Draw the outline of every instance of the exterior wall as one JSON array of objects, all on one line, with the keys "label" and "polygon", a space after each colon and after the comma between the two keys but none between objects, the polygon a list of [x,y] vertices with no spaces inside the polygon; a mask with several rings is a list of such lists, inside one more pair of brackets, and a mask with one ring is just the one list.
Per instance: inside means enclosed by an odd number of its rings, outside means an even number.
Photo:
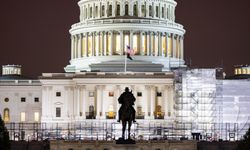
[{"label": "exterior wall", "polygon": [[73,142],[53,141],[51,141],[50,146],[51,150],[61,149],[62,150],[67,150],[71,149],[78,150],[84,149],[85,150],[97,150],[95,149],[104,150],[128,150],[126,149],[133,150],[143,150],[141,149],[148,150],[176,150],[174,149],[183,150],[196,150],[197,148],[197,142],[195,141],[154,141],[140,142],[140,141],[133,145],[129,144],[124,145],[122,144],[115,144],[115,142],[105,141],[93,141]]},{"label": "exterior wall", "polygon": [[[120,78],[116,74],[114,78],[105,77],[105,73],[103,74],[104,78],[96,77],[91,79],[83,76],[82,78],[62,79],[58,80],[50,79],[41,79],[43,90],[42,122],[53,123],[62,123],[82,121],[90,118],[90,106],[94,106],[94,119],[107,119],[109,112],[115,113],[113,119],[117,119],[120,106],[117,101],[119,96],[124,92],[125,87],[129,87],[133,92],[136,99],[135,108],[138,114],[145,119],[155,119],[157,113],[166,120],[174,120],[174,91],[173,78],[161,78],[153,77],[149,79],[145,78]],[[61,117],[56,117],[56,108],[61,108]],[[61,93],[61,96],[56,96],[57,91]],[[158,105],[161,106],[161,110],[156,110]],[[157,96],[157,92],[161,94]],[[141,107],[141,113],[139,110]]]},{"label": "exterior wall", "polygon": [[[9,121],[6,122],[21,122],[21,112],[25,112],[25,119],[24,123],[35,122],[35,114],[33,113],[38,112],[39,114],[39,118],[38,122],[40,122],[41,113],[42,107],[42,93],[41,88],[42,88],[38,81],[24,80],[25,81],[17,80],[12,80],[8,81],[0,81],[0,113],[3,117],[3,119],[5,118],[4,114],[4,110],[8,109],[9,111]],[[21,102],[21,98],[25,98],[25,102]],[[35,102],[35,98],[38,98],[39,102]],[[8,98],[8,102],[4,101]]]}]

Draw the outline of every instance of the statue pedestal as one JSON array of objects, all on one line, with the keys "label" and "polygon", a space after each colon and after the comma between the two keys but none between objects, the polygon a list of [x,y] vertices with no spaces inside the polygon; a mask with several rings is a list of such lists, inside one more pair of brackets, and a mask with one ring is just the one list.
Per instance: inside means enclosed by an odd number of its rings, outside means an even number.
[{"label": "statue pedestal", "polygon": [[126,139],[126,140],[122,138],[118,138],[120,139],[116,140],[116,144],[136,144],[135,140],[130,139]]}]

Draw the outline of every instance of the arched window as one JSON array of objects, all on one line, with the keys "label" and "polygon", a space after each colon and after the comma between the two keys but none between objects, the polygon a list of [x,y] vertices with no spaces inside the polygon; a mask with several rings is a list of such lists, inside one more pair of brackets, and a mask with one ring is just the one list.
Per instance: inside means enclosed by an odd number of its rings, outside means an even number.
[{"label": "arched window", "polygon": [[152,16],[152,6],[150,4],[149,9],[149,16]]},{"label": "arched window", "polygon": [[125,15],[128,15],[128,10],[129,12],[128,8],[129,10],[128,4],[125,4]]},{"label": "arched window", "polygon": [[102,5],[101,16],[103,17],[105,14],[105,7],[106,6]]},{"label": "arched window", "polygon": [[163,6],[162,9],[162,18],[165,18],[165,10]]},{"label": "arched window", "polygon": [[99,11],[98,6],[95,6],[95,15],[93,16],[98,17],[99,16],[98,11],[99,13],[98,9]]},{"label": "arched window", "polygon": [[120,16],[120,4],[117,5],[116,15],[119,16]]},{"label": "arched window", "polygon": [[4,122],[9,122],[10,120],[10,112],[8,108],[5,108],[4,111],[3,115],[4,113],[3,118]]},{"label": "arched window", "polygon": [[137,4],[134,4],[133,10],[133,14],[134,16],[138,16],[138,13]]},{"label": "arched window", "polygon": [[108,13],[108,17],[111,16],[112,16],[112,5],[109,5]]},{"label": "arched window", "polygon": [[91,6],[89,11],[90,11],[89,15],[90,14],[89,18],[92,18],[93,14],[92,16],[93,9],[92,11],[93,8]]},{"label": "arched window", "polygon": [[156,17],[159,17],[159,6],[156,6]]},{"label": "arched window", "polygon": [[141,15],[142,17],[146,17],[146,12],[145,5],[142,5],[141,8]]}]

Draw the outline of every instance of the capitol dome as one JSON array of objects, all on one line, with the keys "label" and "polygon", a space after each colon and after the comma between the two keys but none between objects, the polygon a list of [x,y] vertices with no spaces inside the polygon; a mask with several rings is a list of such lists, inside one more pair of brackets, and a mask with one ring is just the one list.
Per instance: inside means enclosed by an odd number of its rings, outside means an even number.
[{"label": "capitol dome", "polygon": [[134,50],[133,60],[128,60],[127,69],[129,71],[145,72],[156,71],[168,71],[172,68],[185,67],[184,56],[184,45],[183,43],[185,31],[182,25],[175,23],[175,8],[177,4],[174,0],[151,0],[149,1],[143,0],[81,0],[78,3],[80,10],[80,22],[73,25],[70,30],[71,38],[71,57],[70,64],[64,68],[66,72],[99,71],[123,71],[125,58],[124,55],[128,45]]}]

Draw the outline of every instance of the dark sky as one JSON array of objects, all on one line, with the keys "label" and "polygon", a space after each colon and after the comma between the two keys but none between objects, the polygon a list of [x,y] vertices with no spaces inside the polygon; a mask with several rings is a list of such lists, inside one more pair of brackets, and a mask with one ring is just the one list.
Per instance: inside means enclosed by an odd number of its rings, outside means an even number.
[{"label": "dark sky", "polygon": [[[79,9],[77,4],[78,0],[27,0],[23,1],[19,0],[1,0],[0,5],[0,27],[1,31],[0,36],[0,65],[7,64],[19,64],[23,66],[23,75],[35,77],[40,75],[44,72],[64,72],[63,68],[69,63],[70,57],[70,37],[68,31],[72,24],[79,21]],[[240,64],[250,64],[250,0],[244,0],[236,1],[230,0],[177,0],[178,3],[176,11],[176,22],[183,24],[186,30],[185,41],[185,58],[186,62],[192,62],[192,67],[221,67],[222,65],[227,73],[232,73],[233,69],[233,65]]]}]

